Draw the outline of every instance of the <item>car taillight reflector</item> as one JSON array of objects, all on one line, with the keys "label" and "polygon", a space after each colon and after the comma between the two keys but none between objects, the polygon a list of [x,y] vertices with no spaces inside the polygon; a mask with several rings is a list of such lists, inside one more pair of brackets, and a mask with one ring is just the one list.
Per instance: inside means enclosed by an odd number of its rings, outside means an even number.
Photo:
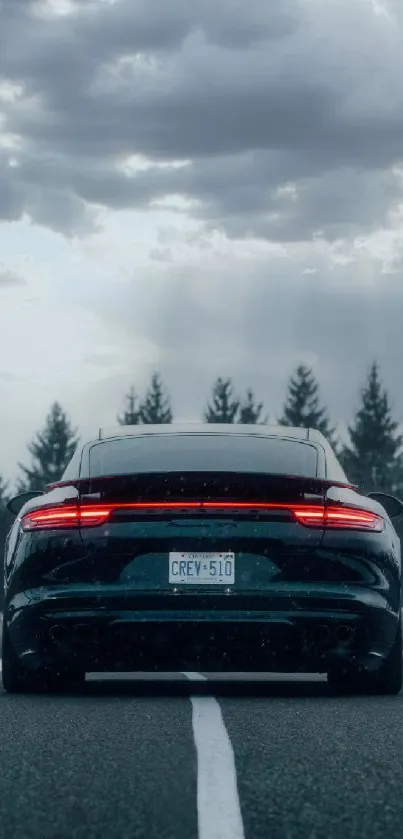
[{"label": "car taillight reflector", "polygon": [[26,513],[22,518],[21,523],[23,530],[27,531],[49,529],[67,529],[99,526],[107,522],[112,513],[120,511],[134,512],[168,512],[174,510],[178,513],[189,511],[216,511],[269,512],[284,511],[292,515],[297,522],[306,527],[382,531],[384,524],[382,517],[369,511],[353,508],[334,505],[327,506],[321,504],[313,505],[277,503],[272,502],[204,501],[173,501],[171,502],[140,502],[91,505],[87,504],[72,506],[58,506],[45,508]]},{"label": "car taillight reflector", "polygon": [[50,529],[68,529],[86,526],[97,526],[102,524],[109,518],[111,511],[111,507],[100,506],[80,506],[61,506],[46,508],[29,512],[22,517],[21,524],[24,531]]},{"label": "car taillight reflector", "polygon": [[384,524],[382,517],[371,512],[354,508],[333,505],[331,506],[324,506],[300,507],[294,509],[294,515],[301,524],[312,527],[320,527],[328,529],[343,529],[370,530],[379,532],[383,530]]},{"label": "car taillight reflector", "polygon": [[369,511],[352,508],[346,508],[334,506],[325,507],[325,527],[338,528],[348,528],[370,530],[379,532],[383,530],[384,526],[384,521],[382,517]]}]

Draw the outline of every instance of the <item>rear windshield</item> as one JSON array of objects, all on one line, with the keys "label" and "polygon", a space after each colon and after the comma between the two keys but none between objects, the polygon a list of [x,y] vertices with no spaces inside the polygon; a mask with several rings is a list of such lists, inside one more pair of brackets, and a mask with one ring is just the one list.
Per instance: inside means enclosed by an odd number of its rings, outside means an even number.
[{"label": "rear windshield", "polygon": [[307,477],[316,477],[318,468],[318,452],[313,444],[305,442],[272,437],[209,435],[186,435],[174,434],[116,439],[93,444],[89,453],[89,473],[90,477],[136,473],[185,472],[201,472],[205,471],[273,473]]}]

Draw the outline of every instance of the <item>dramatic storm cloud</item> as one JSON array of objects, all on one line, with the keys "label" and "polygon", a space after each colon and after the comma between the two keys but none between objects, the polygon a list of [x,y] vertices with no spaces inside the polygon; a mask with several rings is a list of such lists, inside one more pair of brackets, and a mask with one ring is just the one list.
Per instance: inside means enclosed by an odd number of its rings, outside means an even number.
[{"label": "dramatic storm cloud", "polygon": [[[403,174],[403,7],[399,0],[248,0],[94,0],[39,2],[4,0],[0,6],[0,330],[1,356],[0,396],[6,408],[0,429],[14,427],[14,437],[0,470],[13,474],[13,462],[54,396],[67,404],[79,424],[114,418],[122,391],[134,380],[142,385],[156,365],[166,374],[180,415],[199,415],[212,377],[231,373],[243,388],[251,381],[275,418],[291,368],[302,359],[315,368],[336,421],[346,422],[354,406],[358,387],[373,356],[379,357],[399,415],[403,415],[403,396],[400,392],[401,315],[403,299],[401,218]],[[24,403],[33,403],[33,409],[21,414]]]},{"label": "dramatic storm cloud", "polygon": [[156,200],[178,193],[193,202],[195,215],[227,230],[230,235],[288,239],[305,238],[320,230],[338,238],[346,230],[367,230],[384,223],[399,198],[401,185],[396,170],[402,156],[403,110],[401,31],[397,5],[382,16],[369,0],[304,0],[284,0],[283,4],[253,0],[249,3],[175,0],[150,0],[84,3],[64,7],[65,14],[54,14],[42,4],[8,1],[3,12],[2,73],[7,85],[3,109],[3,131],[17,144],[10,172],[10,156],[3,155],[2,215],[14,218],[26,209],[33,219],[68,233],[80,229],[88,214],[88,203],[110,207],[148,207]]}]

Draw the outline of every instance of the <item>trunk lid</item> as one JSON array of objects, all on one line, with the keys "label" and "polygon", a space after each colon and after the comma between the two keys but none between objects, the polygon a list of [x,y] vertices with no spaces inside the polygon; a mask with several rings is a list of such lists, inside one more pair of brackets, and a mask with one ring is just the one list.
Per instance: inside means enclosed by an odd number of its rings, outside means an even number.
[{"label": "trunk lid", "polygon": [[115,508],[110,519],[103,527],[81,529],[81,535],[86,549],[84,566],[92,580],[132,593],[182,593],[194,598],[197,594],[250,593],[269,591],[274,586],[288,586],[325,578],[329,571],[318,554],[324,531],[321,527],[306,527],[295,519],[291,508],[300,505],[323,505],[328,482],[316,479],[271,475],[216,473],[209,472],[131,476],[94,479],[80,487],[80,500],[84,503],[112,504]]}]

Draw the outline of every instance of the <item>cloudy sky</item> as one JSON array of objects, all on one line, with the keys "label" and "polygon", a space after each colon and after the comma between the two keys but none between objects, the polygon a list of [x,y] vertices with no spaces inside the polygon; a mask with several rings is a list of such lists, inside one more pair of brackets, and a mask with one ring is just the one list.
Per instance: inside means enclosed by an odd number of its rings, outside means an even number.
[{"label": "cloudy sky", "polygon": [[53,399],[61,400],[80,429],[114,421],[124,393],[133,381],[141,392],[154,369],[160,369],[170,389],[177,418],[198,418],[215,375],[232,375],[241,390],[251,383],[275,420],[291,370],[302,360],[314,368],[333,419],[345,423],[354,411],[358,390],[373,357],[379,359],[398,419],[403,418],[403,48],[403,5],[401,0],[149,0],[54,0],[50,2],[0,0],[0,437],[1,441],[0,473],[12,480],[28,440],[41,424]]}]

